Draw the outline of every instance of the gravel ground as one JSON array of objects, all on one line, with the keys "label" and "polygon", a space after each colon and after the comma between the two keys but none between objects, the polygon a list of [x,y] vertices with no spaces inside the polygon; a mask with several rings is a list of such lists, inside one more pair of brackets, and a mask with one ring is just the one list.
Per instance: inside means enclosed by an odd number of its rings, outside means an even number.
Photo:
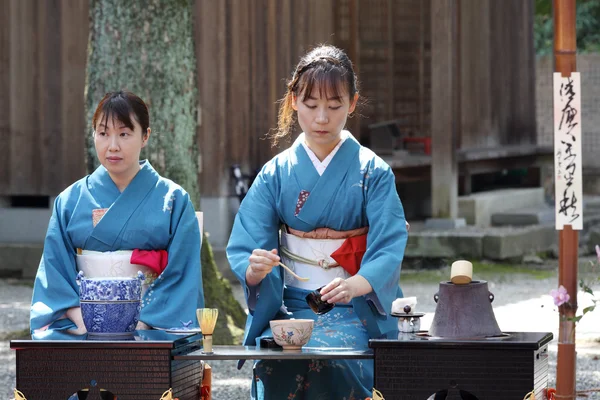
[{"label": "gravel ground", "polygon": [[[534,279],[530,276],[520,274],[512,276],[508,275],[488,278],[490,291],[495,294],[494,311],[500,328],[504,331],[536,331],[553,332],[555,337],[550,346],[550,386],[555,387],[556,355],[556,340],[558,336],[558,323],[557,312],[548,293],[550,289],[556,286],[556,275],[547,279]],[[600,387],[600,314],[597,310],[581,320],[577,328],[577,390],[582,391]],[[31,288],[22,282],[12,280],[0,279],[0,335],[4,337],[11,332],[27,329]],[[212,361],[211,365],[213,369],[213,400],[249,399],[249,395],[252,365],[248,361],[241,370],[237,370],[237,361]],[[15,353],[9,349],[8,341],[4,340],[0,342],[0,399],[10,399],[15,385]],[[417,296],[419,302],[417,309],[428,314],[422,320],[422,326],[425,330],[432,321],[435,304],[432,298],[438,288],[437,284],[412,282],[404,288],[406,296]],[[578,299],[580,309],[590,304],[589,296],[581,294]],[[585,399],[600,400],[600,392],[593,392],[577,398]],[[241,299],[243,295],[239,286],[235,286],[236,298]],[[596,297],[600,299],[600,291],[596,291]]]}]

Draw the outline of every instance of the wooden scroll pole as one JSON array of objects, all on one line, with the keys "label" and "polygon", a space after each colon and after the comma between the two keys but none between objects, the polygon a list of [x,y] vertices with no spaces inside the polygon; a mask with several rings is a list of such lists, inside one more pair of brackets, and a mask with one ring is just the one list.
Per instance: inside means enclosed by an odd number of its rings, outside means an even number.
[{"label": "wooden scroll pole", "polygon": [[[576,360],[575,337],[575,324],[574,319],[577,308],[577,279],[578,257],[578,233],[572,225],[565,225],[559,232],[559,285],[564,286],[570,296],[570,300],[559,308],[560,320],[557,365],[556,400],[575,399],[575,382]],[[554,47],[555,72],[561,73],[563,77],[571,76],[571,72],[576,72],[576,0],[553,0],[554,10],[554,26],[555,30]],[[561,207],[561,199],[557,196],[555,200],[555,206],[558,211]],[[578,199],[579,212],[581,210],[582,198]],[[558,149],[555,148],[555,156]]]}]

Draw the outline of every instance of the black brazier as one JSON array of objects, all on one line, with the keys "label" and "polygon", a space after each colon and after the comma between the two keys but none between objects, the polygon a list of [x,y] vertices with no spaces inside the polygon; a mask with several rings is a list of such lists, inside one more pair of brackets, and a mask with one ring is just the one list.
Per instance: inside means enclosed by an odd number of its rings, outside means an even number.
[{"label": "black brazier", "polygon": [[159,330],[139,331],[129,340],[88,340],[84,337],[78,337],[58,332],[43,339],[29,340],[13,340],[10,345],[16,352],[16,386],[28,400],[65,400],[76,393],[88,400],[106,399],[109,391],[120,400],[158,400],[165,391],[172,387],[174,396],[182,400],[198,400],[202,375],[202,360],[175,360],[174,357],[190,353],[201,348],[201,335],[172,335]]},{"label": "black brazier", "polygon": [[549,333],[506,333],[499,337],[479,339],[460,339],[432,338],[422,334],[401,334],[395,339],[374,339],[369,341],[369,346],[374,349],[375,371],[374,387],[382,393],[386,400],[447,400],[451,399],[480,400],[522,400],[527,393],[535,389],[535,400],[545,400],[548,377],[548,358],[547,347],[553,336]]}]

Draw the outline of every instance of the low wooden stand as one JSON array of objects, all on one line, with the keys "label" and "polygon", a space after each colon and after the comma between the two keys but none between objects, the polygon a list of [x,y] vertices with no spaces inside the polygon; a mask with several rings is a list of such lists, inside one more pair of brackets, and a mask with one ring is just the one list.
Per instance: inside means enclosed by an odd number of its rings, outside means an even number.
[{"label": "low wooden stand", "polygon": [[100,390],[106,390],[118,396],[119,400],[159,400],[165,391],[172,387],[174,397],[184,400],[198,400],[202,375],[202,360],[175,360],[174,357],[186,354],[201,348],[201,335],[184,336],[169,334],[162,331],[139,331],[129,340],[89,340],[85,337],[76,337],[65,334],[55,333],[41,340],[13,340],[10,344],[11,349],[16,350],[16,386],[28,400],[66,399],[84,389],[89,389],[87,400],[102,399]]}]

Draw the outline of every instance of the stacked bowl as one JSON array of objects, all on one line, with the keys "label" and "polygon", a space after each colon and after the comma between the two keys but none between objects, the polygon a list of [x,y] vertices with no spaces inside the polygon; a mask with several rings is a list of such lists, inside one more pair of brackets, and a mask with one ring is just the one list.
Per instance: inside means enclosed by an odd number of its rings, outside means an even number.
[{"label": "stacked bowl", "polygon": [[108,277],[98,278],[86,278],[82,270],[77,275],[77,281],[80,288],[80,305],[84,323],[89,335],[109,336],[125,336],[132,335],[139,320],[141,305],[141,290],[145,277],[142,272],[138,272],[137,277],[133,278]]}]

